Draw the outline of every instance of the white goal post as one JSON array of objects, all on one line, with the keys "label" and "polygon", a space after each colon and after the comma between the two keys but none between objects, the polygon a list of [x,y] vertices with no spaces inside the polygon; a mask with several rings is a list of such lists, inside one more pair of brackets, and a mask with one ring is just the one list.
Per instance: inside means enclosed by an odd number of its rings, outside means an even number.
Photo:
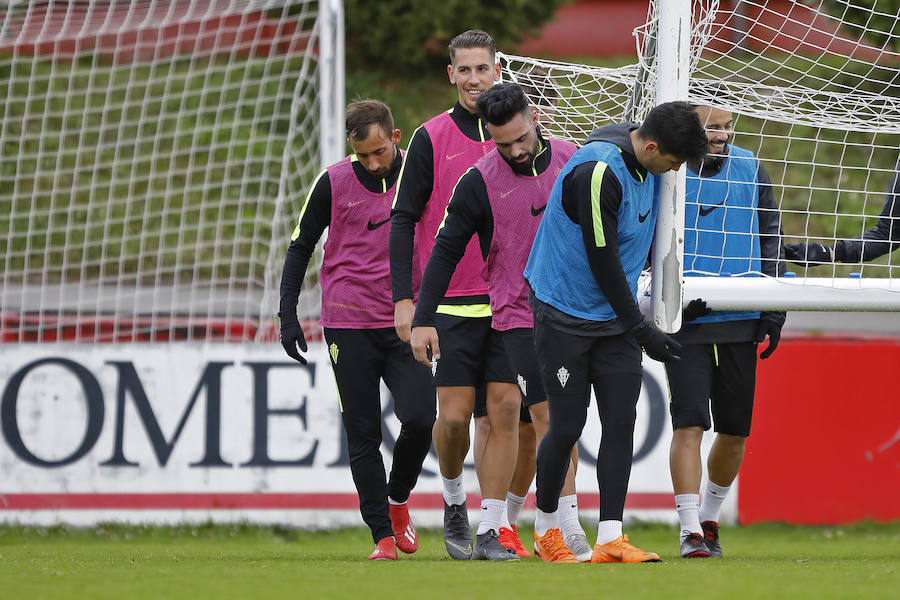
[{"label": "white goal post", "polygon": [[[5,342],[249,341],[272,338],[277,328],[277,290],[287,242],[309,186],[323,166],[343,156],[344,59],[343,4],[340,0],[150,0],[132,3],[91,0],[82,2],[12,2],[0,7],[0,196],[0,338]],[[300,318],[317,319],[319,294],[313,263],[300,303]]]},{"label": "white goal post", "polygon": [[[879,214],[894,204],[890,193],[900,152],[900,41],[896,33],[899,16],[841,0],[808,2],[717,1],[658,0],[651,2],[647,22],[635,30],[638,64],[612,69],[503,55],[504,78],[524,83],[537,103],[545,96],[527,85],[537,72],[560,99],[546,132],[581,143],[594,126],[625,120],[638,120],[654,105],[674,98],[713,105],[733,112],[735,133],[731,142],[752,152],[769,176],[783,231],[782,243],[812,243],[827,246],[861,237],[881,220],[893,222],[897,217]],[[701,296],[713,309],[900,311],[899,258],[890,252],[871,262],[835,263],[828,261],[789,263],[786,277],[716,277],[717,272],[682,272],[681,257],[684,235],[699,224],[684,222],[684,197],[681,191],[662,196],[661,202],[677,197],[679,201],[662,204],[657,231],[653,278],[654,319],[659,327],[672,332],[680,326],[680,311],[671,308]],[[590,126],[579,123],[570,115],[589,116]],[[664,179],[672,190],[678,181],[673,174]],[[691,40],[686,54],[678,43]]]}]

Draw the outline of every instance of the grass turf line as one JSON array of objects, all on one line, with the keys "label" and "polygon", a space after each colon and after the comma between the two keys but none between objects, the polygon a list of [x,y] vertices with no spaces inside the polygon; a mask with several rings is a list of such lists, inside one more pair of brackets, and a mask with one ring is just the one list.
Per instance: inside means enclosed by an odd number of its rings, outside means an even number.
[{"label": "grass turf line", "polygon": [[[607,594],[630,598],[658,598],[722,594],[729,598],[893,598],[900,587],[900,522],[888,524],[863,524],[845,527],[796,527],[773,525],[722,528],[722,540],[726,555],[722,560],[686,560],[677,556],[677,531],[673,526],[638,524],[627,528],[634,545],[660,553],[664,563],[633,565],[553,565],[530,559],[510,564],[452,561],[446,555],[439,530],[420,530],[420,550],[393,563],[372,563],[364,559],[373,546],[368,530],[360,528],[313,532],[273,527],[214,525],[169,527],[100,526],[91,529],[0,527],[0,579],[6,598],[241,598],[394,598],[577,598]],[[526,545],[531,538],[530,527],[520,528]]]}]

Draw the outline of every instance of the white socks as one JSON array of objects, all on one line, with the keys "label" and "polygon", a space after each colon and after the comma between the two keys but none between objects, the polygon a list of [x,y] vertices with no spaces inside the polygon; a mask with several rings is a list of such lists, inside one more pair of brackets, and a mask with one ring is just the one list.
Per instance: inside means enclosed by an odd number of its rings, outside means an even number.
[{"label": "white socks", "polygon": [[546,534],[549,529],[557,529],[560,527],[559,520],[559,511],[555,511],[551,513],[542,512],[539,508],[536,510],[535,527],[534,525],[535,534],[540,537]]},{"label": "white socks", "polygon": [[476,533],[480,535],[492,529],[499,534],[499,530],[503,527],[509,528],[509,524],[507,518],[507,505],[505,500],[491,499],[483,499],[481,503],[481,518]]},{"label": "white socks", "polygon": [[720,513],[721,505],[727,496],[731,486],[720,486],[710,481],[707,481],[703,496],[703,501],[699,513],[699,521],[713,521],[718,522]]},{"label": "white socks", "polygon": [[511,492],[508,492],[506,501],[507,505],[507,512],[508,520],[511,525],[516,525],[517,523],[518,517],[526,499],[525,497],[516,495]]},{"label": "white socks", "polygon": [[448,479],[442,476],[443,486],[444,487],[443,494],[444,501],[449,505],[459,505],[466,501],[466,495],[463,486],[463,476],[461,473],[459,476],[453,479]]},{"label": "white socks", "polygon": [[612,541],[623,535],[622,526],[622,521],[618,520],[608,520],[598,522],[598,533],[596,543],[601,545]]},{"label": "white socks", "polygon": [[700,523],[699,515],[700,498],[699,494],[679,494],[674,496],[676,508],[681,527],[680,536],[682,540],[692,533],[697,533],[702,535],[702,529]]},{"label": "white socks", "polygon": [[564,538],[568,539],[571,535],[580,533],[584,534],[578,518],[578,512],[577,495],[574,494],[566,496],[560,497],[558,507],[560,527]]}]

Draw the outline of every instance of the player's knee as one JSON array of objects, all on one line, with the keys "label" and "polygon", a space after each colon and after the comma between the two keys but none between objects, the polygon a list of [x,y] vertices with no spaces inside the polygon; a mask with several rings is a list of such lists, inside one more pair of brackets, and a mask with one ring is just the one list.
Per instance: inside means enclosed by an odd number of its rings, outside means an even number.
[{"label": "player's knee", "polygon": [[484,436],[489,435],[491,428],[491,424],[489,418],[485,415],[486,416],[475,417],[475,432],[476,436]]},{"label": "player's knee", "polygon": [[721,449],[733,454],[740,454],[744,452],[746,440],[746,436],[740,436],[721,433],[717,434],[716,444]]},{"label": "player's knee", "polygon": [[537,440],[533,424],[520,421],[518,427],[519,445],[520,449],[524,448],[527,449],[535,450],[537,446]]},{"label": "player's knee", "polygon": [[435,421],[434,416],[422,415],[417,416],[405,419],[402,423],[402,429],[413,435],[420,435],[426,432],[430,437]]},{"label": "player's knee", "polygon": [[547,402],[540,402],[529,407],[530,415],[533,423],[536,428],[545,431],[549,428],[550,422],[549,408]]},{"label": "player's knee", "polygon": [[382,441],[380,423],[378,427],[370,427],[351,430],[347,429],[348,447],[348,451],[352,461],[353,457],[365,455],[373,451],[378,452]]},{"label": "player's knee", "polygon": [[468,435],[470,418],[469,416],[460,412],[450,411],[442,412],[438,416],[437,425],[443,435],[449,438],[460,438]]},{"label": "player's knee", "polygon": [[557,445],[562,448],[571,448],[576,444],[581,435],[582,428],[579,424],[568,422],[563,420],[551,423],[550,427],[547,434],[541,444],[552,444]]},{"label": "player's knee", "polygon": [[516,429],[518,425],[520,413],[521,400],[517,398],[502,397],[488,402],[488,413],[490,420],[492,429],[511,431]]},{"label": "player's knee", "polygon": [[677,427],[673,432],[673,443],[680,445],[699,446],[702,440],[704,429],[698,426]]}]

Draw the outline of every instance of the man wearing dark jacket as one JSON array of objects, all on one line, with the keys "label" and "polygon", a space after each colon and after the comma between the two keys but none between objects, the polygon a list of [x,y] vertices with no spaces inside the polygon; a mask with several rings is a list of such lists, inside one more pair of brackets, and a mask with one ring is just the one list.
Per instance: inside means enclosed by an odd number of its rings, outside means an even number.
[{"label": "man wearing dark jacket", "polygon": [[[686,324],[674,337],[682,346],[680,362],[665,364],[671,399],[670,407],[674,431],[670,452],[670,468],[680,526],[681,555],[689,559],[723,555],[718,537],[719,510],[742,463],[746,438],[749,434],[754,398],[758,343],[770,339],[760,358],[766,358],[777,348],[785,312],[708,311],[699,299],[688,306],[684,316]],[[751,152],[728,143],[733,132],[731,111],[704,105],[695,107],[709,139],[709,154],[701,161],[689,161],[686,186],[684,276],[775,276],[783,274],[784,264],[780,261],[780,215],[775,204],[767,171]],[[700,448],[704,431],[714,422],[717,436],[707,459],[708,479],[700,502],[702,468]]]},{"label": "man wearing dark jacket", "polygon": [[658,175],[679,168],[684,161],[701,159],[707,152],[706,135],[696,113],[687,102],[668,102],[653,108],[642,124],[609,125],[595,130],[563,168],[553,187],[524,274],[532,290],[535,342],[550,409],[550,427],[540,446],[537,464],[537,528],[556,521],[559,495],[566,473],[570,453],[585,425],[592,384],[596,394],[603,433],[598,455],[598,480],[601,497],[600,522],[591,562],[659,562],[659,555],[632,546],[622,531],[622,518],[632,459],[635,411],[641,385],[641,347],[653,360],[677,360],[678,344],[643,318],[636,302],[637,279],[648,257],[656,221],[659,192]]}]

